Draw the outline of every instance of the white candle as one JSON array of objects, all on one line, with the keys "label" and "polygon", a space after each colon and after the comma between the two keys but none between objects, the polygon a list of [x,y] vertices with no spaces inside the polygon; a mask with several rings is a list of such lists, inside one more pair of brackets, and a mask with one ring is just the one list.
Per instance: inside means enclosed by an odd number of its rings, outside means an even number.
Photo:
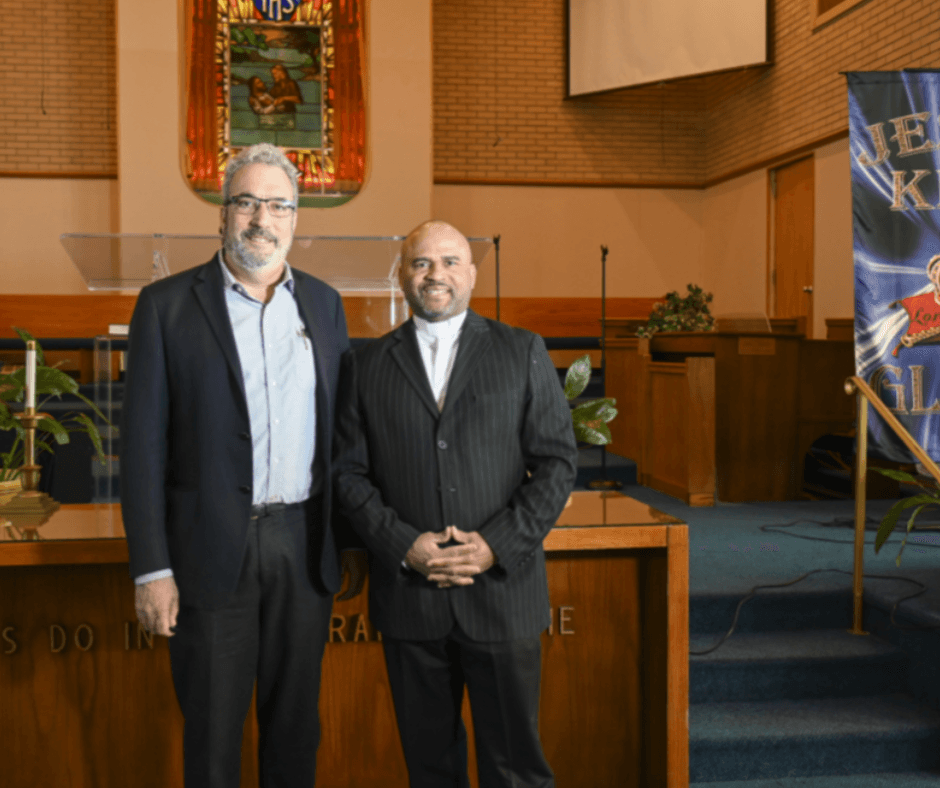
[{"label": "white candle", "polygon": [[36,405],[36,357],[35,342],[27,341],[26,362],[26,407],[35,409]]}]

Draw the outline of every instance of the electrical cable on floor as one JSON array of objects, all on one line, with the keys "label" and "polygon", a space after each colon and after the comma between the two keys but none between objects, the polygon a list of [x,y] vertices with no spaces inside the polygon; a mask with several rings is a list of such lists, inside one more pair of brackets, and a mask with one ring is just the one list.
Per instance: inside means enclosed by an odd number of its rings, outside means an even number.
[{"label": "electrical cable on floor", "polygon": [[[793,580],[777,584],[765,584],[754,586],[748,594],[738,602],[730,629],[711,647],[702,651],[689,651],[690,655],[704,655],[713,652],[727,640],[735,630],[741,609],[745,602],[754,597],[759,589],[787,587],[799,582],[811,575],[822,572],[834,572],[853,575],[851,571],[832,568],[812,570]],[[823,527],[842,527],[846,524],[854,526],[854,521],[847,518],[838,518],[826,522],[801,518],[787,523],[762,525],[758,528],[762,532],[776,532],[795,538],[852,545],[854,540],[839,540],[792,533],[776,529],[791,527],[800,524],[817,525]],[[940,629],[940,624],[914,627],[903,626],[895,621],[895,614],[899,605],[903,602],[917,597],[926,592],[928,586],[910,577],[863,574],[864,578],[875,579],[898,580],[909,582],[919,586],[920,590],[897,600],[891,610],[889,622],[896,628],[902,631],[918,631]],[[940,548],[940,544],[919,542],[917,546],[935,547]],[[920,530],[940,530],[940,523],[935,526],[923,528],[918,526]],[[867,518],[866,522],[879,522],[871,518]]]}]

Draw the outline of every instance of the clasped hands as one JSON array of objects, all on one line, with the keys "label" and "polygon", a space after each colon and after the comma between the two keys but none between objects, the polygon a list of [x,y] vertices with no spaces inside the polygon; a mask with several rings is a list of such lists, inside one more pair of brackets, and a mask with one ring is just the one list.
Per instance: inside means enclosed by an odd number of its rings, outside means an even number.
[{"label": "clasped hands", "polygon": [[[439,588],[470,585],[474,583],[473,576],[484,572],[496,563],[496,557],[484,538],[477,531],[464,532],[452,524],[440,532],[424,532],[417,538],[405,556],[405,563],[425,576],[429,581],[437,584]],[[458,544],[444,547],[450,540],[455,540]]]}]

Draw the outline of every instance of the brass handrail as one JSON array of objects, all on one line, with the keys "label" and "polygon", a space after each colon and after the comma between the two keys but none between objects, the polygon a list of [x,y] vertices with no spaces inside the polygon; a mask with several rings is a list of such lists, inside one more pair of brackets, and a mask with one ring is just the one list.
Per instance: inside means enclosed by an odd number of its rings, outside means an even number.
[{"label": "brass handrail", "polygon": [[913,437],[867,383],[857,375],[846,379],[844,386],[847,394],[858,394],[858,409],[855,493],[856,497],[853,581],[853,627],[849,631],[853,634],[869,634],[862,629],[863,573],[863,555],[866,513],[866,497],[868,417],[867,403],[871,404],[882,418],[940,485],[940,468]]}]

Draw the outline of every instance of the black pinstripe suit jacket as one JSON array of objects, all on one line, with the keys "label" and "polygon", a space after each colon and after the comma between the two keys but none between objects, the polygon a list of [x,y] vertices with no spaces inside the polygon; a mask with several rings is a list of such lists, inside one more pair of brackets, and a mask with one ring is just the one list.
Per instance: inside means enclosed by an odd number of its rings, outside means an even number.
[{"label": "black pinstripe suit jacket", "polygon": [[[444,637],[456,623],[475,641],[500,641],[536,635],[549,625],[549,604],[542,541],[555,522],[575,482],[577,450],[568,406],[543,341],[539,335],[482,318],[470,310],[465,321],[442,412],[436,405],[420,355],[412,321],[345,357],[337,404],[335,481],[337,501],[371,553],[370,616],[376,627],[388,636],[401,639],[434,639]],[[441,589],[400,563],[420,532],[439,531],[449,524],[479,532],[497,555],[497,563],[469,586]]]}]

